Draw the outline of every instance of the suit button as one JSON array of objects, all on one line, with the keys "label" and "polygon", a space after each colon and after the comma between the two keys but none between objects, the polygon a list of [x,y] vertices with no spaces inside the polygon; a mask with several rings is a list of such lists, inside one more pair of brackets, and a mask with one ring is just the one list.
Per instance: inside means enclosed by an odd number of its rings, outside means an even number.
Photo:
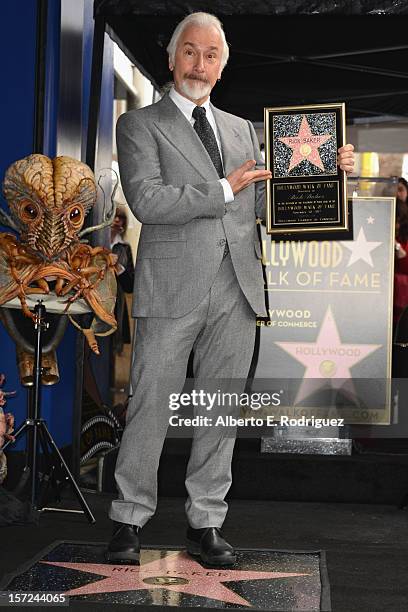
[{"label": "suit button", "polygon": [[216,242],[217,246],[221,247],[225,245],[226,243],[226,239],[224,238],[221,239]]}]

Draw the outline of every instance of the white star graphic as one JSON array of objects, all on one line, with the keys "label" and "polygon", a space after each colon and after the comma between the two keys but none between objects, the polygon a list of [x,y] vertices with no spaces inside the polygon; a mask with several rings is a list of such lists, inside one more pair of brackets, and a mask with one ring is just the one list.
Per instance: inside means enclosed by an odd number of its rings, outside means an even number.
[{"label": "white star graphic", "polygon": [[346,267],[349,267],[361,259],[372,267],[374,266],[371,255],[371,252],[382,244],[382,242],[367,241],[364,231],[363,227],[360,227],[360,230],[356,240],[352,241],[341,241],[342,245],[351,251],[350,259]]},{"label": "white star graphic", "polygon": [[374,224],[375,220],[375,218],[371,216],[370,216],[366,219],[368,224]]}]

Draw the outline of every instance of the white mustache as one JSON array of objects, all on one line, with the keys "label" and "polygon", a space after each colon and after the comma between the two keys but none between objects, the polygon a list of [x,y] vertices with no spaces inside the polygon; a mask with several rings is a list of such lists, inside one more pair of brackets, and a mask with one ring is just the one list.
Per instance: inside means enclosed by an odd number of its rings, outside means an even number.
[{"label": "white mustache", "polygon": [[209,81],[205,78],[200,77],[196,75],[188,75],[190,74],[186,75],[185,74],[185,78],[192,79],[190,80],[194,80],[207,84],[209,84]]}]

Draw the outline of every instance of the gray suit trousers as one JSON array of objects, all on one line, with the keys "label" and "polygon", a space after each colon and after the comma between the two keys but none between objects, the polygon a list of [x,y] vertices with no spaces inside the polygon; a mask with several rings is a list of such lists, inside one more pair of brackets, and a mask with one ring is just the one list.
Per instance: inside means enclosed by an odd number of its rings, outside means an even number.
[{"label": "gray suit trousers", "polygon": [[[200,388],[200,381],[219,379],[241,379],[243,391],[253,352],[256,325],[255,316],[237,281],[230,255],[223,259],[210,290],[203,300],[189,313],[179,318],[138,318],[136,341],[131,375],[133,396],[129,403],[126,424],[117,461],[115,475],[119,496],[112,504],[109,515],[115,521],[143,526],[155,512],[157,501],[157,473],[159,461],[169,424],[169,418],[173,413],[169,408],[169,393],[182,392],[190,352],[194,348],[194,366],[195,388]],[[188,495],[185,508],[189,525],[194,528],[221,527],[227,511],[226,495],[231,485],[231,463],[235,439],[235,429],[220,427],[196,427],[194,431],[185,482]]]}]

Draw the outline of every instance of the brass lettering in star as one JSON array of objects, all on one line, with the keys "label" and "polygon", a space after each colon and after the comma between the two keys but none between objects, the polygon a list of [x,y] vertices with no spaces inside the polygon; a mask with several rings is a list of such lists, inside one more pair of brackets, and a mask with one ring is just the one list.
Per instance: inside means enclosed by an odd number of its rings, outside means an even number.
[{"label": "brass lettering in star", "polygon": [[163,586],[170,585],[181,585],[188,584],[190,580],[183,578],[171,576],[154,576],[152,577],[143,578],[143,582],[147,584],[154,585],[159,585]]},{"label": "brass lettering in star", "polygon": [[329,140],[332,136],[332,134],[317,135],[312,134],[310,126],[305,115],[303,115],[298,134],[295,136],[283,137],[277,138],[287,146],[292,149],[292,155],[289,166],[288,173],[302,161],[307,160],[321,170],[325,169],[319,153],[318,148]]}]

